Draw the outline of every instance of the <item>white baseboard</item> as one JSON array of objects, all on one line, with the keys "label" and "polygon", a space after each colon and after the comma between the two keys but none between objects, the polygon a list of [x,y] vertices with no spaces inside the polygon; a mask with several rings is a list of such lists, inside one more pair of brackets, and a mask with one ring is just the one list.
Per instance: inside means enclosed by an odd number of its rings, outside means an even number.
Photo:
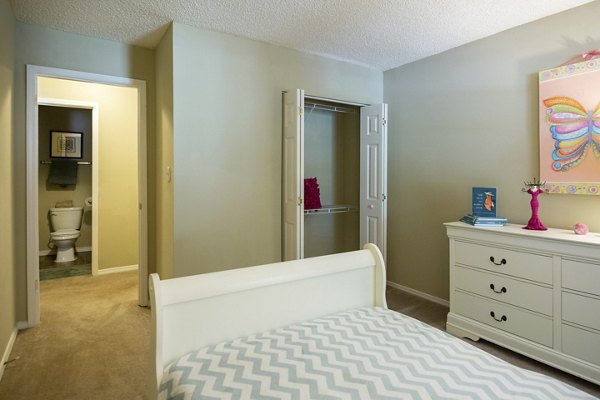
[{"label": "white baseboard", "polygon": [[5,363],[8,361],[14,344],[18,331],[19,330],[15,327],[10,337],[3,354],[0,365],[0,380],[1,380],[5,367]]},{"label": "white baseboard", "polygon": [[29,328],[29,323],[26,321],[18,321],[17,324],[17,329],[19,330],[23,330]]},{"label": "white baseboard", "polygon": [[108,268],[104,269],[98,269],[98,275],[104,275],[108,274],[125,272],[137,270],[138,269],[138,265],[132,265],[128,266],[125,266]]},{"label": "white baseboard", "polygon": [[387,285],[393,288],[406,292],[425,299],[444,306],[449,307],[449,301],[440,298],[421,291],[416,290],[403,285],[398,284],[393,282],[387,281]]}]

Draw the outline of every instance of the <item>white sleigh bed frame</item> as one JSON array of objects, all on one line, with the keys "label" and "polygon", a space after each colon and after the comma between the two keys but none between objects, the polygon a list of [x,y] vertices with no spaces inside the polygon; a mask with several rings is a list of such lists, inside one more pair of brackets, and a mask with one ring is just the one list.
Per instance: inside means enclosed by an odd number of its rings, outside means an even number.
[{"label": "white sleigh bed frame", "polygon": [[320,257],[198,275],[161,281],[156,273],[150,275],[150,292],[152,312],[152,368],[154,372],[151,398],[155,398],[166,365],[186,353],[220,342],[257,333],[359,307],[373,306],[387,308],[385,297],[386,278],[383,257],[375,245],[367,244],[363,250]]},{"label": "white sleigh bed frame", "polygon": [[376,246],[367,243],[364,250],[327,256],[219,272],[161,281],[155,273],[150,276],[152,310],[153,370],[151,399],[210,398],[254,399],[259,398],[307,399],[311,398],[402,399],[437,399],[441,398],[491,400],[500,398],[589,399],[593,397],[552,378],[516,367],[422,322],[387,309],[385,297],[385,273],[383,259]]}]

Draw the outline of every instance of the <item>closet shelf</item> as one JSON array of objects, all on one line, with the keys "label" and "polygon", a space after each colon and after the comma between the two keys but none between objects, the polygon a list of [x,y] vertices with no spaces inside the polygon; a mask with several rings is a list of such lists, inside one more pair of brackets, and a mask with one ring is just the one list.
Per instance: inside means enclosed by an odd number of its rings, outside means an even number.
[{"label": "closet shelf", "polygon": [[324,205],[320,208],[314,209],[305,209],[304,212],[305,215],[320,214],[325,214],[346,213],[359,211],[357,207],[352,205]]},{"label": "closet shelf", "polygon": [[311,112],[316,109],[318,110],[335,112],[344,113],[355,114],[357,113],[355,109],[348,108],[348,107],[328,105],[324,104],[314,103],[305,101],[304,105],[305,109],[310,109],[310,113]]}]

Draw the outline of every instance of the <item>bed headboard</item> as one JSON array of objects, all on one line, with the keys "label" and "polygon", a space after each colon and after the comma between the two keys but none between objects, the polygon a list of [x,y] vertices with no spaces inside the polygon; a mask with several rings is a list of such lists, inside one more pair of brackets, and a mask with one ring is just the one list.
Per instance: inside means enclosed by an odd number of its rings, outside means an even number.
[{"label": "bed headboard", "polygon": [[150,275],[150,292],[152,312],[152,327],[153,369],[156,373],[156,389],[160,383],[163,369],[167,364],[186,353],[219,342],[268,330],[354,308],[366,306],[377,306],[387,308],[385,297],[385,268],[381,253],[374,244],[366,244],[364,250],[325,256],[171,279],[161,281],[156,273]]}]

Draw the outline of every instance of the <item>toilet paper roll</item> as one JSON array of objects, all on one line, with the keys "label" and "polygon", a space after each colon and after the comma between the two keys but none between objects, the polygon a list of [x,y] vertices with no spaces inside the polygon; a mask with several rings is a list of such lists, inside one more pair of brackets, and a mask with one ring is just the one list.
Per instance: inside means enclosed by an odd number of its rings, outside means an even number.
[{"label": "toilet paper roll", "polygon": [[86,197],[84,201],[84,205],[87,207],[91,207],[92,205],[92,197]]}]

